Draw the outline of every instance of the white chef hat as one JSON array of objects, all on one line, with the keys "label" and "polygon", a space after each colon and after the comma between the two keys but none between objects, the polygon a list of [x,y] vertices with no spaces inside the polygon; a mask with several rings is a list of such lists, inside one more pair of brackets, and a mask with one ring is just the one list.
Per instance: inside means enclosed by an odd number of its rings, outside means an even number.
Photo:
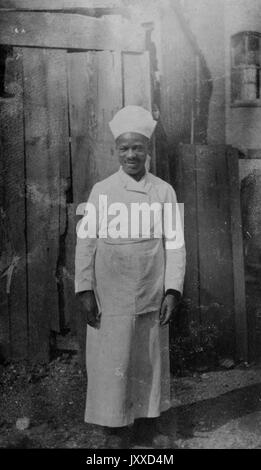
[{"label": "white chef hat", "polygon": [[151,113],[142,107],[133,105],[128,105],[117,112],[113,118],[109,123],[110,128],[115,139],[115,140],[122,134],[131,132],[141,134],[150,139],[156,126],[157,122],[153,120]]}]

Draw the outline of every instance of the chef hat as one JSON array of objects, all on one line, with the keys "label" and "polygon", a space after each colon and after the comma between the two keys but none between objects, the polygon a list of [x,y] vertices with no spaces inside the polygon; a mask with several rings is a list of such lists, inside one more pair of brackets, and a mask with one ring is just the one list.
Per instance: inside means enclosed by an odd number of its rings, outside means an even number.
[{"label": "chef hat", "polygon": [[110,128],[115,139],[115,140],[121,135],[125,133],[136,133],[141,134],[150,139],[151,135],[152,135],[158,121],[154,121],[150,112],[140,106],[128,105],[117,112],[113,118],[109,123]]}]

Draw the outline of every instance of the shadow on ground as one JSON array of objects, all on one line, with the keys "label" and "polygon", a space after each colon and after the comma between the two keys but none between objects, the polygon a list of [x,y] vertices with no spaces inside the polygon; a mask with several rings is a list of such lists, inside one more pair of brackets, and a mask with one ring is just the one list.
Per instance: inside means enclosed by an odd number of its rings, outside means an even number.
[{"label": "shadow on ground", "polygon": [[224,425],[233,420],[240,418],[249,414],[261,411],[261,383],[225,393],[218,397],[200,401],[194,404],[176,407],[163,414],[161,420],[164,431],[171,435],[176,435],[176,439],[180,439],[185,440],[194,437],[195,433],[210,432]]}]

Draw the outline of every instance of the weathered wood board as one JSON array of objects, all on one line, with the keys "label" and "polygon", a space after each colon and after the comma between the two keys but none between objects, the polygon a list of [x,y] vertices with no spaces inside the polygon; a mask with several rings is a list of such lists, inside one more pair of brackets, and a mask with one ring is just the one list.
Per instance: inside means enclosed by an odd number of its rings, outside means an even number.
[{"label": "weathered wood board", "polygon": [[245,278],[244,259],[243,246],[242,223],[240,196],[240,187],[239,170],[238,151],[232,148],[228,148],[227,155],[227,164],[229,179],[230,202],[231,214],[231,228],[232,242],[233,264],[235,315],[236,341],[236,347],[237,359],[241,361],[248,361],[248,330],[246,308],[246,297]]},{"label": "weathered wood board", "polygon": [[101,19],[75,14],[48,13],[42,12],[27,12],[1,11],[0,18],[0,44],[18,46],[53,48],[96,50],[124,50],[143,51],[145,38],[144,31],[119,19],[106,17]]},{"label": "weathered wood board", "polygon": [[231,220],[229,186],[226,159],[226,146],[213,147],[207,146],[196,146],[197,176],[197,186],[199,246],[200,288],[200,298],[201,320],[203,324],[215,324],[219,330],[220,348],[223,354],[231,354],[235,353],[234,314],[234,297],[232,245],[231,240]]},{"label": "weathered wood board", "polygon": [[27,233],[28,255],[28,308],[30,357],[37,361],[47,361],[49,354],[49,347],[48,340],[51,328],[59,331],[59,314],[57,282],[56,274],[59,251],[60,191],[60,159],[66,151],[69,139],[65,120],[67,92],[65,81],[61,80],[61,76],[65,76],[66,64],[64,52],[33,49],[23,49],[24,74],[25,120],[26,170],[27,184],[26,188],[27,196]]},{"label": "weathered wood board", "polygon": [[167,139],[165,131],[163,126],[161,120],[159,120],[156,127],[154,136],[155,140],[155,172],[157,176],[170,183],[170,168],[169,157],[170,153]]},{"label": "weathered wood board", "polygon": [[13,359],[25,359],[27,355],[27,332],[28,328],[27,317],[27,287],[26,258],[25,211],[25,173],[24,150],[23,105],[23,66],[21,49],[14,48],[13,57],[9,57],[6,64],[5,89],[14,97],[1,101],[0,108],[1,132],[4,172],[3,176],[4,200],[3,208],[4,212],[4,224],[8,239],[8,246],[2,248],[8,252],[8,269],[5,276],[5,289],[7,297],[10,333],[11,353]]},{"label": "weathered wood board", "polygon": [[185,235],[187,255],[187,267],[184,293],[186,298],[191,299],[191,312],[189,317],[197,321],[204,331],[210,331],[214,332],[213,328],[217,328],[218,352],[223,355],[234,356],[246,360],[247,356],[247,332],[245,298],[244,267],[242,245],[242,238],[239,191],[238,158],[237,152],[226,146],[180,145],[178,152],[178,160],[176,180],[179,200],[185,204]]},{"label": "weathered wood board", "polygon": [[142,54],[123,53],[123,70],[124,92],[124,106],[132,104],[138,105],[143,107],[151,111],[151,90],[150,71],[150,67],[149,54],[146,52]]},{"label": "weathered wood board", "polygon": [[74,203],[85,202],[94,183],[108,176],[118,169],[119,164],[115,152],[115,147],[112,135],[109,128],[108,123],[113,116],[122,106],[121,69],[121,55],[114,52],[87,52],[68,54],[69,100],[72,160],[73,196]]},{"label": "weathered wood board", "polygon": [[200,312],[199,308],[200,302],[200,281],[198,243],[198,229],[197,206],[197,197],[196,166],[196,155],[195,146],[187,145],[181,145],[179,149],[179,155],[177,167],[175,188],[177,189],[178,202],[184,204],[184,230],[186,249],[187,266],[185,280],[184,290],[185,298],[189,308],[189,316],[192,320],[200,322]]},{"label": "weathered wood board", "polygon": [[65,243],[65,260],[63,270],[64,301],[64,318],[66,327],[70,329],[74,335],[77,333],[77,317],[79,314],[81,306],[78,299],[76,298],[74,290],[74,276],[75,272],[74,259],[75,255],[76,235],[76,205],[72,204],[67,204],[67,227]]},{"label": "weathered wood board", "polygon": [[56,0],[0,0],[0,8],[9,9],[27,9],[36,11],[37,10],[61,10],[77,8],[112,8],[121,6],[121,1],[119,0]]}]

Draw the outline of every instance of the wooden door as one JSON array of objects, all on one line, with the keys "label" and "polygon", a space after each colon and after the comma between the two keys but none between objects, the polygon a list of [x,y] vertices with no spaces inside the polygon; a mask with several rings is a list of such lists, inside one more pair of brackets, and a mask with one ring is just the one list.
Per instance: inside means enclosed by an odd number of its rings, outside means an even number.
[{"label": "wooden door", "polygon": [[[137,104],[151,109],[149,56],[142,46],[138,35],[133,43],[122,41],[120,50],[118,38],[108,31],[106,24],[94,18],[75,18],[81,15],[65,15],[70,25],[71,38],[65,19],[57,14],[7,12],[1,15],[0,44],[11,45],[10,54],[6,62],[5,89],[12,96],[8,99],[0,98],[1,143],[1,162],[3,189],[0,194],[1,202],[0,300],[1,306],[0,327],[0,345],[5,356],[18,359],[28,358],[35,362],[45,362],[49,359],[51,337],[69,331],[81,331],[82,352],[84,349],[85,323],[76,321],[81,309],[74,295],[75,208],[79,203],[85,201],[94,183],[117,170],[118,164],[108,123],[116,111],[126,104]],[[81,32],[85,31],[86,24],[97,28],[95,45],[94,38],[86,34],[81,37]],[[10,24],[19,31],[23,23],[25,34],[10,34]],[[46,34],[39,35],[37,24],[41,30],[46,27]],[[50,29],[50,21],[58,27]]]},{"label": "wooden door", "polygon": [[180,201],[184,203],[184,213],[185,237],[187,253],[187,264],[184,293],[189,312],[188,319],[194,322],[198,330],[203,329],[205,336],[212,330],[215,334],[217,341],[216,351],[220,356],[231,357],[246,361],[248,357],[245,288],[242,231],[240,208],[239,177],[238,172],[238,151],[230,147],[222,145],[215,146],[201,145],[180,145],[178,152],[177,188]]}]

